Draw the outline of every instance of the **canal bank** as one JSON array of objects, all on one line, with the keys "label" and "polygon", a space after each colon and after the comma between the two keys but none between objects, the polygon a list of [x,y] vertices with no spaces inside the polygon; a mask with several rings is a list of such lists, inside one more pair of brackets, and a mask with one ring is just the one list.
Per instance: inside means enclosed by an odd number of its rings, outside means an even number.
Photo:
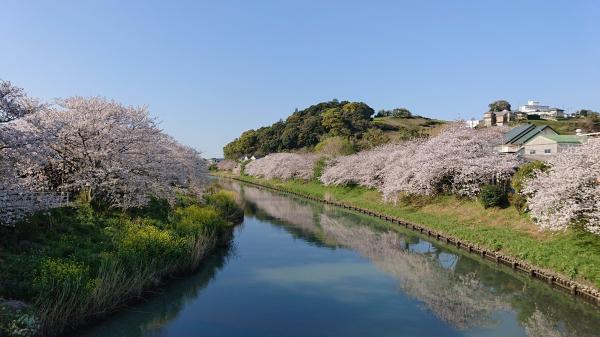
[{"label": "canal bank", "polygon": [[[420,233],[437,240],[479,256],[484,259],[490,260],[519,272],[524,273],[547,284],[553,288],[578,297],[596,306],[600,306],[600,292],[597,287],[588,282],[582,283],[565,276],[549,268],[545,268],[525,260],[517,258],[510,254],[493,250],[483,245],[474,243],[459,236],[452,235],[442,230],[437,230],[431,227],[396,217],[383,211],[381,207],[366,207],[347,200],[335,199],[328,191],[328,187],[319,185],[321,190],[316,193],[311,189],[298,188],[286,182],[274,181],[245,176],[221,175],[226,177],[262,188],[266,188],[285,193],[332,205],[382,219]],[[558,250],[555,254],[562,254]]]}]

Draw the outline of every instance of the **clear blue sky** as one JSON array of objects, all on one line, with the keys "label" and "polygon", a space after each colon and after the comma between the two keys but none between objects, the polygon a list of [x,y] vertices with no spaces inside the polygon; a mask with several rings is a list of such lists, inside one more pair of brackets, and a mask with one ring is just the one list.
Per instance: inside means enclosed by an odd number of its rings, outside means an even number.
[{"label": "clear blue sky", "polygon": [[303,108],[317,102],[332,99],[365,101],[375,109],[405,107],[418,114],[447,119],[479,117],[491,100],[506,99],[517,106],[532,98],[567,109],[585,108],[600,109],[600,1],[591,1],[326,1],[19,1],[2,1],[0,63],[0,77],[26,88],[30,94],[45,99],[75,95],[100,95],[137,105],[148,104],[153,114],[159,117],[165,130],[181,141],[203,151],[207,157],[221,156],[221,147],[244,130],[270,124],[288,115],[296,108]]}]

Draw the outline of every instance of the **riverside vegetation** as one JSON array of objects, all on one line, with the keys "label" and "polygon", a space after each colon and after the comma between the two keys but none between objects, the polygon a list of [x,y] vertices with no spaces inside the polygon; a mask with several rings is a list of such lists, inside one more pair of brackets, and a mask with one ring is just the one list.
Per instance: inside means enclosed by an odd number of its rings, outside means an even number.
[{"label": "riverside vegetation", "polygon": [[418,223],[452,236],[522,260],[596,288],[600,288],[600,240],[598,228],[600,216],[600,166],[600,142],[591,140],[583,146],[558,154],[548,161],[526,163],[516,156],[498,154],[493,147],[501,141],[504,128],[469,129],[458,124],[447,126],[435,136],[385,144],[369,150],[346,156],[305,153],[274,154],[239,165],[230,173],[247,180],[327,199],[339,201]]},{"label": "riverside vegetation", "polygon": [[124,212],[99,210],[86,203],[77,202],[71,207],[60,208],[32,216],[13,230],[4,230],[0,244],[2,248],[2,262],[0,266],[0,297],[21,300],[33,305],[10,313],[7,307],[0,325],[2,335],[15,336],[56,335],[67,329],[76,327],[92,319],[104,316],[117,309],[126,302],[143,296],[146,290],[154,288],[172,276],[195,271],[204,257],[219,245],[227,245],[232,227],[243,215],[229,193],[223,191],[207,192],[202,204],[183,196],[173,207],[164,201],[154,200],[145,207]]},{"label": "riverside vegetation", "polygon": [[206,162],[197,151],[179,143],[159,129],[156,120],[149,115],[145,107],[124,106],[101,97],[74,97],[58,101],[54,104],[42,103],[27,96],[23,90],[6,81],[0,81],[0,196],[3,204],[0,213],[0,336],[55,336],[110,313],[174,276],[194,271],[216,246],[228,244],[233,224],[241,220],[243,213],[229,193],[209,184]]}]

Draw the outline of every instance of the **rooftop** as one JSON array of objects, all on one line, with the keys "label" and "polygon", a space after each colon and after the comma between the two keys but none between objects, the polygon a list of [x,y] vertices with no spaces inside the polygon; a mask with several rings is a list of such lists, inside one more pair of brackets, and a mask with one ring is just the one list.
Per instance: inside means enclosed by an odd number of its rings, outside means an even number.
[{"label": "rooftop", "polygon": [[584,142],[584,137],[580,136],[572,135],[544,135],[544,137],[555,141],[558,143],[564,143],[579,144]]},{"label": "rooftop", "polygon": [[514,128],[507,132],[504,136],[504,144],[509,144],[522,145],[547,128],[549,128],[553,130],[550,126],[546,125],[535,126],[531,124],[524,124]]}]

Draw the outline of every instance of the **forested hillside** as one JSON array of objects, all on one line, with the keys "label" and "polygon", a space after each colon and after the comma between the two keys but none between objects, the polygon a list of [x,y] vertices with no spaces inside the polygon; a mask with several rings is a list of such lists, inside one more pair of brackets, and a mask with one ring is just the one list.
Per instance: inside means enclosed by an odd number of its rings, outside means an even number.
[{"label": "forested hillside", "polygon": [[[407,109],[381,110],[374,120],[372,117],[375,112],[371,107],[362,102],[354,102],[333,100],[313,105],[303,110],[296,111],[285,120],[281,120],[269,126],[243,132],[240,136],[224,147],[224,154],[226,158],[235,159],[245,156],[262,156],[275,152],[285,152],[303,149],[308,150],[335,151],[347,154],[359,150],[366,149],[386,143],[392,140],[412,138],[431,134],[431,130],[443,122],[418,116],[413,116]],[[403,113],[397,116],[392,113],[397,110]]]}]

